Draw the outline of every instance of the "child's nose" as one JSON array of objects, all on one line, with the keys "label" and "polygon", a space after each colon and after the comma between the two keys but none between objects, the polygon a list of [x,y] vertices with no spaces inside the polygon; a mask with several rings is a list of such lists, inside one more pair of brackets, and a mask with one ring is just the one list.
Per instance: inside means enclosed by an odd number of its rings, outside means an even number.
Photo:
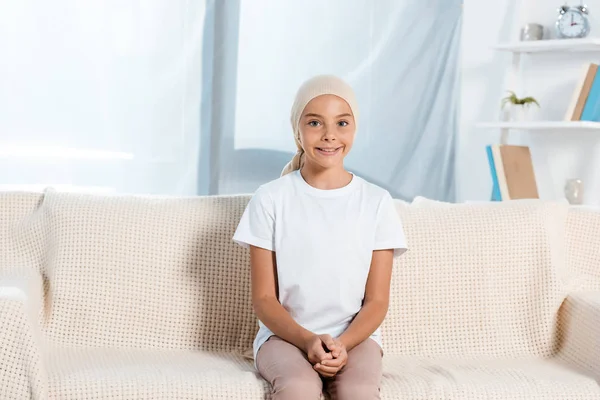
[{"label": "child's nose", "polygon": [[324,138],[326,140],[335,140],[335,136],[333,132],[331,130],[327,129],[326,129],[324,133],[323,139]]}]

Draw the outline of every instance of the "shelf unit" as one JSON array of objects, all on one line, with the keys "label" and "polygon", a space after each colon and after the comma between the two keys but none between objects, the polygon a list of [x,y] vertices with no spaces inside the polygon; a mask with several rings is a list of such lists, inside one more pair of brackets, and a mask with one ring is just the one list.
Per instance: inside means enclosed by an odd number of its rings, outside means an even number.
[{"label": "shelf unit", "polygon": [[587,38],[583,39],[555,39],[547,40],[529,41],[506,43],[502,43],[492,47],[494,49],[500,51],[505,51],[515,53],[533,53],[556,52],[581,52],[600,51],[600,38]]},{"label": "shelf unit", "polygon": [[477,123],[476,127],[484,129],[494,129],[517,130],[529,130],[534,131],[541,130],[545,131],[568,130],[578,130],[593,131],[597,130],[600,135],[600,122],[588,121],[525,121],[521,122],[517,121],[507,121],[505,122],[485,122]]},{"label": "shelf unit", "polygon": [[[573,39],[549,39],[534,41],[510,41],[497,44],[490,47],[496,52],[509,53],[512,61],[504,81],[504,87],[508,90],[513,90],[521,95],[522,90],[526,83],[522,74],[522,57],[543,57],[550,54],[567,58],[576,54],[580,57],[588,57],[588,53],[595,59],[600,58],[600,37],[595,38]],[[590,121],[574,121],[562,120],[563,115],[557,116],[552,120],[535,120],[519,121],[505,120],[508,115],[500,113],[497,121],[478,121],[474,124],[477,129],[494,131],[499,133],[500,144],[508,144],[510,132],[524,132],[534,135],[568,134],[571,138],[575,134],[600,135],[600,122]],[[551,165],[551,161],[545,160],[546,165]],[[583,205],[579,207],[591,207],[588,205]],[[600,206],[593,206],[599,209]]]},{"label": "shelf unit", "polygon": [[[553,39],[533,41],[518,41],[498,44],[492,47],[495,51],[512,52],[512,65],[506,81],[506,87],[516,90],[520,89],[519,74],[522,55],[531,55],[544,53],[600,52],[600,38],[585,38],[583,39]],[[542,120],[538,121],[485,121],[475,124],[476,128],[489,129],[500,129],[500,144],[507,144],[510,130],[525,130],[535,132],[551,131],[596,130],[600,133],[600,122],[584,121]]]}]

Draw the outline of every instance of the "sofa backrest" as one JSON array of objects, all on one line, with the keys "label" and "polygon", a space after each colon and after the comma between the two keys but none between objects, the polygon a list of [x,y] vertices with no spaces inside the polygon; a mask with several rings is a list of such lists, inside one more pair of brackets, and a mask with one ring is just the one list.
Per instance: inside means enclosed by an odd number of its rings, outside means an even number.
[{"label": "sofa backrest", "polygon": [[107,196],[61,193],[48,191],[37,213],[47,232],[47,250],[43,264],[43,272],[49,283],[47,317],[43,329],[53,343],[68,346],[135,348],[193,349],[245,352],[251,347],[257,327],[251,308],[248,252],[230,240],[249,198],[244,196],[177,198],[132,196]]},{"label": "sofa backrest", "polygon": [[[163,348],[249,351],[257,328],[251,305],[249,259],[247,251],[230,240],[250,196],[225,196],[182,198],[69,194],[49,191],[44,195],[32,193],[0,193],[0,269],[31,260],[38,263],[47,285],[46,315],[43,328],[54,342],[71,346]],[[556,312],[565,295],[565,281],[600,282],[598,266],[600,213],[583,210],[567,213],[564,205],[535,201],[516,201],[486,204],[411,205],[397,201],[397,207],[404,224],[409,250],[394,262],[390,307],[382,328],[385,353],[425,356],[508,356],[549,355],[554,349]]]},{"label": "sofa backrest", "polygon": [[384,350],[389,354],[447,357],[510,357],[549,356],[554,352],[556,343],[556,314],[565,296],[566,282],[564,240],[567,206],[563,204],[524,200],[499,203],[475,204],[445,204],[405,205],[398,202],[397,208],[403,222],[408,243],[408,251],[395,262],[392,281],[390,307],[382,328]]},{"label": "sofa backrest", "polygon": [[0,269],[14,268],[23,267],[27,262],[21,257],[22,252],[16,239],[13,232],[30,217],[39,206],[43,198],[43,194],[39,193],[25,192],[0,192]]},{"label": "sofa backrest", "polygon": [[572,207],[569,211],[567,222],[567,264],[571,279],[570,290],[600,290],[600,210],[580,207]]}]

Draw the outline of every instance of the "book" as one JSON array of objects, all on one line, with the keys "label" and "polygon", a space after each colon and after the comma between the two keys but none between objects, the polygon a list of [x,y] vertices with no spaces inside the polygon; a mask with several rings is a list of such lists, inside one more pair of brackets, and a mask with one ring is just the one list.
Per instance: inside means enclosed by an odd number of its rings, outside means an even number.
[{"label": "book", "polygon": [[486,151],[492,179],[492,188],[491,201],[501,201],[502,199],[500,192],[498,179],[494,158],[492,151],[492,146],[486,146]]},{"label": "book", "polygon": [[568,121],[576,121],[581,120],[582,114],[587,101],[598,70],[598,64],[592,63],[585,63],[583,66],[579,75],[579,79],[572,95],[572,98],[566,113],[564,119]]},{"label": "book", "polygon": [[529,147],[525,146],[507,145],[491,145],[486,147],[493,182],[492,201],[499,201],[517,199],[535,199],[539,198],[536,180]]},{"label": "book", "polygon": [[580,120],[584,121],[600,121],[600,75],[596,74],[584,106]]},{"label": "book", "polygon": [[492,151],[494,162],[498,177],[499,188],[500,194],[502,199],[506,200],[510,200],[510,195],[504,169],[504,165],[502,159],[502,155],[500,151],[500,145],[492,146]]}]

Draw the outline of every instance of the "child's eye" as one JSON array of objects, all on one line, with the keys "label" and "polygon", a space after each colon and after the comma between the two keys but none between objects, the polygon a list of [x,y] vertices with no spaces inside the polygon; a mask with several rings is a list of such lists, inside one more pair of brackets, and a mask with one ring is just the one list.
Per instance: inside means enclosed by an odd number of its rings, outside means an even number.
[{"label": "child's eye", "polygon": [[316,127],[320,125],[319,121],[313,120],[308,122],[308,125],[312,127]]},{"label": "child's eye", "polygon": [[338,125],[343,127],[348,126],[348,122],[346,121],[340,121],[339,120]]}]

